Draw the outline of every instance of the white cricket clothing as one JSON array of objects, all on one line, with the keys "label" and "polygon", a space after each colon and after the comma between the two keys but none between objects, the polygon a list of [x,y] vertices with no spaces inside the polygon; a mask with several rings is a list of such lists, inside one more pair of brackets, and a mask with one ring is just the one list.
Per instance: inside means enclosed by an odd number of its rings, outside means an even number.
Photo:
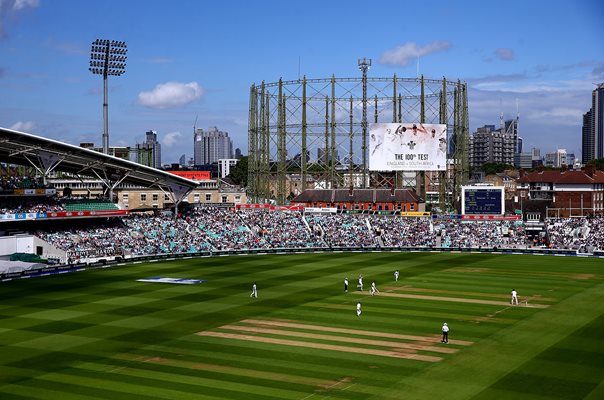
[{"label": "white cricket clothing", "polygon": [[358,317],[359,316],[361,315],[361,303],[357,303],[356,313]]},{"label": "white cricket clothing", "polygon": [[251,296],[250,294],[250,297],[256,297],[257,299],[257,288],[256,284],[253,284]]},{"label": "white cricket clothing", "polygon": [[449,327],[445,324],[444,326],[443,324],[442,331],[443,332],[447,332],[449,331]]},{"label": "white cricket clothing", "polygon": [[399,276],[399,272],[398,270],[394,272],[395,281],[398,281]]}]

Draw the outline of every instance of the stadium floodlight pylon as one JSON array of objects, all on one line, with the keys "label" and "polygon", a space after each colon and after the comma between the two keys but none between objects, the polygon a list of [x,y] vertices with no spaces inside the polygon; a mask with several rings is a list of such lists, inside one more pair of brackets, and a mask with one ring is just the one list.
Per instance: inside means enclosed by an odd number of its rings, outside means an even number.
[{"label": "stadium floodlight pylon", "polygon": [[94,74],[103,75],[104,91],[103,116],[104,121],[103,140],[103,153],[108,154],[109,150],[108,115],[108,75],[119,76],[125,73],[127,55],[127,46],[125,42],[121,41],[102,39],[97,39],[91,43],[91,51],[89,71]]}]

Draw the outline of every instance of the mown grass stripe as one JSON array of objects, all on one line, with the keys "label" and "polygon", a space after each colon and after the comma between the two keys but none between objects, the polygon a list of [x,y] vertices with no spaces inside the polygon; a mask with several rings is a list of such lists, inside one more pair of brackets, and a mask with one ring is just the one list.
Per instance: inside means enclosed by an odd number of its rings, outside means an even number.
[{"label": "mown grass stripe", "polygon": [[222,330],[228,330],[241,332],[267,334],[291,337],[315,339],[333,342],[363,344],[379,347],[386,347],[398,351],[408,351],[411,353],[418,351],[423,351],[450,354],[457,352],[457,349],[446,347],[438,347],[427,344],[407,343],[379,340],[362,339],[358,338],[313,333],[255,327],[236,325],[224,325],[219,328]]},{"label": "mown grass stripe", "polygon": [[[414,294],[392,293],[382,293],[378,296],[389,297],[397,297],[401,298],[422,300],[439,301],[449,302],[464,303],[479,304],[490,305],[509,306],[510,302],[477,299],[467,298],[444,297],[440,296],[420,295]],[[548,305],[535,303],[531,302],[530,304],[526,305],[526,307],[533,308],[546,308],[550,306]],[[363,295],[368,296],[371,294],[363,292]]]},{"label": "mown grass stripe", "polygon": [[334,381],[310,377],[292,375],[288,374],[235,367],[233,366],[214,364],[193,361],[181,360],[159,357],[155,356],[151,357],[146,357],[134,354],[119,354],[112,358],[117,360],[128,361],[139,363],[154,363],[154,364],[175,366],[194,370],[219,372],[221,373],[269,380],[273,380],[297,384],[313,386],[325,386],[330,385]]},{"label": "mown grass stripe", "polygon": [[[434,335],[428,336],[422,336],[399,334],[390,333],[378,331],[372,331],[334,327],[300,323],[300,322],[277,320],[245,319],[239,322],[259,325],[276,326],[328,332],[341,333],[363,336],[377,337],[404,340],[418,341],[424,343],[433,343],[434,338],[439,337]],[[456,344],[466,346],[472,345],[472,342],[459,340],[454,343]]]},{"label": "mown grass stripe", "polygon": [[[579,326],[587,324],[602,314],[602,309],[589,307],[589,304],[602,304],[604,300],[604,284],[600,284],[575,295],[571,298],[563,301],[545,312],[537,314],[501,331],[495,336],[476,345],[444,365],[436,365],[411,378],[397,383],[397,388],[385,391],[378,397],[384,399],[398,399],[401,386],[409,397],[461,399],[471,398],[490,387],[511,371],[520,367],[543,351],[563,340]],[[469,376],[473,377],[473,385],[467,385],[465,379]],[[535,332],[539,332],[539,340],[535,340]],[[555,320],[555,329],[551,324]],[[498,363],[492,363],[495,358]]]},{"label": "mown grass stripe", "polygon": [[288,346],[303,347],[326,350],[365,354],[396,358],[402,358],[406,359],[430,362],[440,362],[442,358],[434,356],[401,353],[397,351],[386,351],[371,349],[356,348],[347,346],[331,345],[320,343],[305,342],[292,340],[268,338],[269,337],[259,337],[248,335],[225,333],[209,331],[203,331],[196,334],[202,336],[239,340],[276,344]]}]

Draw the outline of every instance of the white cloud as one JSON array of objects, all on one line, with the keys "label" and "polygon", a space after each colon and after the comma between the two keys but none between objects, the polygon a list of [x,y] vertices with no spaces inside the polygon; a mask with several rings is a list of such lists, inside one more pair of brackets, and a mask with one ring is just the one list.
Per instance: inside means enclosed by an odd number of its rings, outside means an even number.
[{"label": "white cloud", "polygon": [[175,108],[188,104],[199,98],[203,95],[203,88],[196,82],[183,83],[175,82],[166,82],[168,83],[159,84],[152,90],[139,93],[138,98],[138,103],[146,107],[158,109]]},{"label": "white cloud", "polygon": [[39,5],[39,0],[0,0],[0,38],[6,36],[6,32],[5,29],[7,20],[19,12],[28,8],[37,8]]},{"label": "white cloud", "polygon": [[[23,9],[31,7],[31,8],[35,8],[39,6],[39,0],[14,0],[13,9],[17,11]],[[7,2],[10,3],[10,1]]]},{"label": "white cloud", "polygon": [[9,129],[18,131],[28,133],[35,129],[36,125],[33,121],[18,121],[9,128]]},{"label": "white cloud", "polygon": [[432,53],[448,50],[452,46],[450,42],[446,41],[435,41],[424,46],[420,46],[413,42],[409,42],[403,45],[387,51],[380,56],[380,63],[383,64],[397,66],[405,66],[419,57],[423,57]]},{"label": "white cloud", "polygon": [[502,87],[485,89],[474,86],[468,89],[470,116],[470,128],[473,133],[476,128],[485,124],[499,125],[499,113],[503,111],[505,120],[516,117],[516,103],[518,100],[520,119],[519,135],[524,139],[525,151],[534,146],[542,148],[542,154],[560,148],[565,148],[579,157],[581,150],[581,136],[582,116],[591,106],[591,93],[588,81],[555,81],[550,82],[511,88]]},{"label": "white cloud", "polygon": [[506,61],[510,61],[514,59],[515,57],[514,52],[512,49],[508,48],[500,48],[496,49],[495,54],[500,60]]},{"label": "white cloud", "polygon": [[175,144],[179,143],[181,138],[182,138],[182,134],[179,132],[171,132],[166,134],[165,134],[162,140],[162,145],[163,145],[167,148],[173,147]]}]

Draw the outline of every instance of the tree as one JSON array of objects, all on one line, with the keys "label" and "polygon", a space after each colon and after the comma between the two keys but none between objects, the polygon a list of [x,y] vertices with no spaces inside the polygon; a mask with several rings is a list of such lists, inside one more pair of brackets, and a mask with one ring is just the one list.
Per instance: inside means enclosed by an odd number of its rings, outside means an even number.
[{"label": "tree", "polygon": [[604,158],[597,158],[599,159],[594,159],[589,161],[587,164],[588,165],[593,165],[595,166],[597,170],[604,170]]},{"label": "tree", "polygon": [[487,175],[498,173],[500,173],[506,170],[513,169],[515,168],[512,165],[500,163],[486,163],[482,165],[480,169]]},{"label": "tree", "polygon": [[247,186],[248,176],[248,156],[244,156],[239,159],[237,164],[230,169],[230,173],[227,177],[231,179],[235,183],[242,186]]}]

